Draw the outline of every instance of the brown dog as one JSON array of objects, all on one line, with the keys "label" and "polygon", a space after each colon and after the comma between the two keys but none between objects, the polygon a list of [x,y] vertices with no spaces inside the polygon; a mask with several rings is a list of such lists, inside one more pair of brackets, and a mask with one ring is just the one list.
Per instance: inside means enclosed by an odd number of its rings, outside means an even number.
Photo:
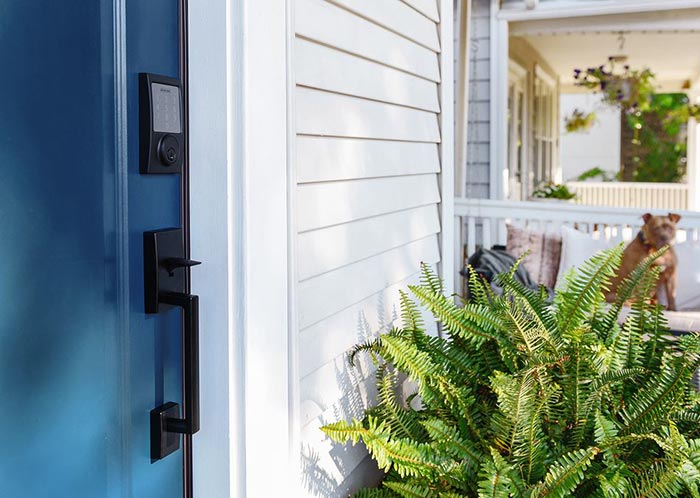
[{"label": "brown dog", "polygon": [[[669,250],[660,258],[656,260],[655,264],[663,267],[658,283],[659,288],[663,286],[668,300],[667,309],[672,311],[676,310],[677,257],[671,245],[675,237],[677,224],[681,217],[677,214],[671,213],[666,216],[657,216],[647,213],[642,216],[645,223],[637,236],[626,248],[623,254],[622,262],[617,276],[613,278],[611,289],[605,298],[610,302],[615,300],[618,286],[644,259],[665,245],[669,245]],[[652,297],[656,297],[655,291]]]}]

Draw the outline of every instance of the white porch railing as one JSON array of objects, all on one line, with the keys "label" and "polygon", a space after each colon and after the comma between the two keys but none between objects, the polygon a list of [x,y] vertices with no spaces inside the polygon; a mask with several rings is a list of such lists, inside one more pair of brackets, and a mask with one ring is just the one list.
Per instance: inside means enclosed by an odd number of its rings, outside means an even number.
[{"label": "white porch railing", "polygon": [[567,186],[578,195],[575,203],[596,206],[639,208],[649,210],[657,209],[672,210],[687,210],[689,206],[689,189],[687,184],[668,183],[616,182],[567,182]]},{"label": "white porch railing", "polygon": [[[465,258],[474,253],[477,247],[490,247],[497,244],[506,245],[506,224],[546,231],[560,230],[561,225],[570,226],[608,240],[630,240],[636,235],[642,224],[641,215],[649,211],[658,214],[667,214],[667,209],[659,209],[617,208],[579,205],[565,202],[524,202],[457,198],[455,204],[455,289],[461,289],[461,276],[457,273],[464,265]],[[700,240],[700,212],[683,211],[677,210],[681,217],[676,241]]]}]

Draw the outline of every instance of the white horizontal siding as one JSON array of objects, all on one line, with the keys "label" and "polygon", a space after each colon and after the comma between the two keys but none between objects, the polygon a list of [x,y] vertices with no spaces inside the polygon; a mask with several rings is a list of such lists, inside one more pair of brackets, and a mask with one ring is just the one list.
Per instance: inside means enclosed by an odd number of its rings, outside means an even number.
[{"label": "white horizontal siding", "polygon": [[298,69],[295,76],[298,85],[331,91],[338,93],[406,106],[439,113],[438,91],[435,83],[377,63],[333,49],[305,39],[296,38],[295,56],[298,63]]},{"label": "white horizontal siding", "polygon": [[[329,358],[334,359],[341,357],[354,345],[372,338],[398,324],[400,304],[399,299],[399,291],[419,282],[419,274],[415,273],[400,281],[331,316],[300,331],[300,375],[302,379],[329,362]],[[425,319],[428,327],[431,323],[426,313]]]},{"label": "white horizontal siding", "polygon": [[297,111],[296,120],[297,133],[313,135],[427,142],[436,143],[440,141],[438,118],[435,113],[379,102],[305,88],[298,86],[296,94]]},{"label": "white horizontal siding", "polygon": [[[437,206],[431,203],[425,206],[368,218],[323,229],[300,234],[298,241],[298,273],[301,281],[309,278],[414,241],[439,232],[440,227]],[[335,251],[328,251],[328,247],[335,247]]]},{"label": "white horizontal siding", "polygon": [[[347,462],[345,456],[336,445],[331,444],[328,440],[324,440],[319,437],[321,423],[319,422],[316,426],[307,428],[302,434],[305,443],[302,449],[301,467],[306,476],[313,476],[313,478],[307,477],[306,480],[310,496],[328,498],[346,498],[353,495],[363,487],[377,487],[384,475],[377,467],[376,463],[368,456],[363,445],[359,444],[355,447],[350,447],[347,451],[357,455],[350,463],[358,462],[353,473],[343,479],[347,472],[345,468]],[[341,480],[340,484],[336,484]]]},{"label": "white horizontal siding", "polygon": [[[433,235],[363,260],[299,283],[297,288],[299,324],[302,329],[307,326],[327,317],[403,279],[417,271],[421,262],[436,263],[439,259],[437,237]],[[353,325],[348,324],[348,329]]]},{"label": "white horizontal siding", "polygon": [[[383,28],[324,0],[296,0],[295,22],[297,35],[331,46],[340,50],[366,58],[425,78],[436,82],[439,81],[439,66],[437,53]],[[389,4],[395,0],[387,0]]]},{"label": "white horizontal siding", "polygon": [[[374,366],[365,355],[356,369],[348,365],[346,351],[356,343],[377,336],[397,323],[400,306],[398,291],[417,281],[421,263],[438,264],[440,227],[438,174],[440,169],[440,47],[437,0],[295,0],[294,76],[296,85],[293,122],[296,126],[294,196],[296,234],[296,312],[298,323],[300,422],[305,483],[310,496],[345,496],[364,486],[375,484],[380,474],[362,446],[348,447],[331,443],[318,428],[339,418],[361,417],[376,397]],[[428,320],[431,333],[436,326]]]},{"label": "white horizontal siding", "polygon": [[343,182],[318,183],[299,185],[297,189],[297,228],[301,232],[352,221],[410,208],[439,202],[440,197],[436,176],[432,174],[424,175],[401,176],[372,179],[365,179]]},{"label": "white horizontal siding", "polygon": [[439,15],[438,11],[437,0],[402,0],[407,4],[411,6],[419,12],[436,22],[440,21],[439,20]]},{"label": "white horizontal siding", "polygon": [[297,159],[297,182],[304,183],[421,174],[439,172],[440,166],[438,145],[430,143],[386,141],[379,140],[339,138],[335,137],[298,136],[296,145]]},{"label": "white horizontal siding", "polygon": [[436,23],[420,14],[417,10],[402,2],[369,0],[329,0],[332,2],[374,22],[436,52],[441,51]]},{"label": "white horizontal siding", "polygon": [[374,375],[377,367],[366,354],[357,356],[354,367],[350,365],[346,355],[338,356],[301,380],[300,395],[302,400],[300,418],[302,429],[315,421],[318,417],[327,418],[326,412],[331,409],[334,417],[347,419],[362,418],[364,410],[371,405],[376,391]]}]

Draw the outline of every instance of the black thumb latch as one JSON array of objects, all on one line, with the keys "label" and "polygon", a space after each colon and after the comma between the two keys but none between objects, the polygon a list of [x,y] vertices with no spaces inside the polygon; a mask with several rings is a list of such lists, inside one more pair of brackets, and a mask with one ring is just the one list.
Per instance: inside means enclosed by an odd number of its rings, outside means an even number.
[{"label": "black thumb latch", "polygon": [[169,276],[174,276],[174,271],[179,268],[187,268],[202,264],[200,263],[202,262],[193,260],[181,258],[167,258],[161,262],[161,266],[168,272]]}]

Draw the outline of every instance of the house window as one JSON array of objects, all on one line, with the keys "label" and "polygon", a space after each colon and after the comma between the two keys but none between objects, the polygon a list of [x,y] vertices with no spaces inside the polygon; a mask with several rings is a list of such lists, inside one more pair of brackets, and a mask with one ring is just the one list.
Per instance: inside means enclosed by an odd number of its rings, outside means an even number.
[{"label": "house window", "polygon": [[508,169],[509,173],[508,192],[508,198],[512,200],[520,200],[527,197],[529,184],[527,170],[526,144],[527,134],[527,70],[513,61],[509,62],[508,115]]},{"label": "house window", "polygon": [[557,88],[556,81],[536,65],[534,78],[533,121],[533,159],[532,164],[533,182],[536,187],[543,183],[558,180],[558,151]]}]

